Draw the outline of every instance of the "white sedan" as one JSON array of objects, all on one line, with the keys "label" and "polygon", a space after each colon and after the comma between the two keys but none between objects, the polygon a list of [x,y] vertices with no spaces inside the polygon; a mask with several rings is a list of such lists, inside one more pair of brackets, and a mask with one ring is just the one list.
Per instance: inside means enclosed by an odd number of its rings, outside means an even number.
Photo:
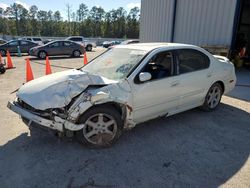
[{"label": "white sedan", "polygon": [[234,66],[228,59],[219,56],[215,57],[203,49],[199,47],[191,45],[170,43],[139,43],[141,44],[123,45],[119,45],[109,50],[97,57],[84,67],[67,71],[57,73],[39,78],[29,82],[22,86],[18,91],[16,100],[7,104],[9,108],[21,116],[23,120],[30,128],[35,127],[41,127],[54,130],[64,135],[75,136],[80,142],[92,147],[105,147],[109,146],[117,140],[124,129],[132,128],[138,124],[159,117],[168,116],[197,107],[200,107],[206,111],[214,110],[220,104],[221,96],[234,88],[236,81]]}]

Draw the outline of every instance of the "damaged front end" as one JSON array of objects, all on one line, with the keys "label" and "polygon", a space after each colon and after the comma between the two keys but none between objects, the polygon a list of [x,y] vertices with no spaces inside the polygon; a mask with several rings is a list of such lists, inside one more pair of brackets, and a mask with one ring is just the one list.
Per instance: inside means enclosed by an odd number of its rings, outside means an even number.
[{"label": "damaged front end", "polygon": [[69,131],[77,131],[83,129],[85,124],[79,124],[78,121],[81,115],[93,106],[108,103],[114,103],[120,108],[122,117],[126,126],[129,127],[134,126],[132,119],[132,109],[130,103],[130,88],[128,82],[125,80],[118,82],[106,79],[96,75],[90,75],[78,70],[72,70],[59,73],[57,73],[37,79],[26,84],[19,89],[16,100],[12,102],[8,102],[8,108],[20,115],[25,123],[29,126],[39,126],[58,131],[62,133]]}]

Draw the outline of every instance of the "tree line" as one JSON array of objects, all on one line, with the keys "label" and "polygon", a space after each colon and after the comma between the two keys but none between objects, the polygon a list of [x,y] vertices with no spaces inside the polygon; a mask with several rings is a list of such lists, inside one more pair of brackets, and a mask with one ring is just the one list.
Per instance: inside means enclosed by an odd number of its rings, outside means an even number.
[{"label": "tree line", "polygon": [[21,36],[53,36],[62,37],[74,35],[78,35],[86,37],[96,37],[119,38],[139,38],[139,13],[140,11],[138,7],[134,7],[128,13],[124,8],[120,7],[116,9],[113,9],[107,12],[101,7],[94,6],[90,9],[83,3],[81,3],[76,11],[72,11],[71,5],[67,4],[66,9],[67,20],[63,20],[60,11],[50,11],[39,10],[36,5],[32,5],[28,10],[21,5],[16,3],[15,3],[4,9],[0,8],[0,34],[4,35]]}]

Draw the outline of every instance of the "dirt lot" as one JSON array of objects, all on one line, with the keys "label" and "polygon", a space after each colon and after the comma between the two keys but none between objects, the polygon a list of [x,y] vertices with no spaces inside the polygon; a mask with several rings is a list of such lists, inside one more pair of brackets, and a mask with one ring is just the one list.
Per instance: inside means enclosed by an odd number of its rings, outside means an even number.
[{"label": "dirt lot", "polygon": [[[25,80],[25,56],[20,58],[12,57],[16,69],[8,70],[4,75],[0,75],[0,115],[1,119],[0,128],[0,188],[11,187],[85,187],[219,187],[250,187],[250,104],[249,100],[224,96],[221,105],[215,112],[207,113],[194,109],[168,118],[154,120],[143,124],[129,131],[125,132],[118,142],[111,148],[99,150],[88,149],[78,144],[75,140],[61,139],[45,132],[38,132],[30,137],[27,127],[22,122],[20,118],[6,107],[7,101],[15,99],[15,94],[10,93],[20,87]],[[83,58],[66,58],[51,58],[52,72],[65,70],[69,68],[80,67],[83,63]],[[44,61],[33,58],[31,64],[35,78],[44,75],[45,70]],[[87,54],[89,59],[102,52],[101,48]],[[244,91],[250,95],[250,87]]]}]

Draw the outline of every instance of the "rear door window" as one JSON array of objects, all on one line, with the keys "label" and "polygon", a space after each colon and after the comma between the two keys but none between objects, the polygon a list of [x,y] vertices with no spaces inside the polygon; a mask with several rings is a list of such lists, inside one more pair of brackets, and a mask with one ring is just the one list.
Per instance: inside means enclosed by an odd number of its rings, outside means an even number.
[{"label": "rear door window", "polygon": [[187,73],[204,69],[208,68],[210,64],[210,61],[208,57],[203,53],[197,50],[191,49],[183,49],[177,51],[178,65],[178,70],[179,74]]},{"label": "rear door window", "polygon": [[72,45],[72,43],[70,42],[64,42],[64,46],[66,46],[67,47]]},{"label": "rear door window", "polygon": [[51,48],[59,47],[60,46],[60,42],[55,42],[51,44],[48,46]]}]

